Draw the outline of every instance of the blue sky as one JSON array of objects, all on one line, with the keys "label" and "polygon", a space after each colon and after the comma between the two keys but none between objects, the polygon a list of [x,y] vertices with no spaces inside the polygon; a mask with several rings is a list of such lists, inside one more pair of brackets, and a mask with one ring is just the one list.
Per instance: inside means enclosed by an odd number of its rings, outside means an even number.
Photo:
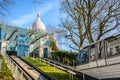
[{"label": "blue sky", "polygon": [[49,25],[53,25],[57,27],[59,23],[59,14],[60,16],[59,9],[59,0],[38,0],[36,1],[39,1],[39,3],[35,2],[36,0],[14,0],[14,4],[10,6],[9,7],[9,12],[6,17],[5,22],[9,24],[24,28],[30,27],[35,20],[36,20],[36,16],[37,12],[40,12],[42,22],[46,25],[45,26]]},{"label": "blue sky", "polygon": [[[52,28],[50,29],[53,29],[55,27],[58,27],[58,26],[60,22],[59,19],[60,21],[60,17],[61,13],[59,11],[59,5],[60,7],[59,1],[61,0],[14,0],[14,4],[10,5],[8,8],[9,12],[8,10],[6,14],[6,19],[5,17],[1,18],[0,17],[0,22],[3,22],[8,24],[18,26],[16,27],[26,28],[31,26],[34,21],[35,21],[37,16],[36,17],[37,12],[40,12],[41,21],[44,23],[47,29],[47,30],[51,28],[48,25],[52,25],[55,26]],[[60,48],[65,49],[65,47],[67,51],[68,47],[64,44],[60,44],[62,43],[58,42]],[[34,1],[39,1],[38,3]],[[64,40],[63,41],[64,43]]]},{"label": "blue sky", "polygon": [[[0,22],[3,22],[9,24],[9,25],[13,25],[18,27],[25,28],[25,29],[31,26],[36,19],[37,15],[36,17],[37,12],[40,12],[40,16],[41,20],[45,25],[47,30],[49,29],[53,29],[54,27],[58,27],[60,18],[59,5],[60,7],[59,1],[61,0],[14,0],[14,4],[10,5],[8,8],[8,10],[6,14],[6,18],[4,17],[0,19]],[[67,47],[65,47],[66,45],[59,43],[59,42],[58,40],[58,44],[61,49],[67,49]],[[47,26],[49,25],[53,25],[53,27],[51,26]],[[39,1],[38,3],[34,1]]]}]

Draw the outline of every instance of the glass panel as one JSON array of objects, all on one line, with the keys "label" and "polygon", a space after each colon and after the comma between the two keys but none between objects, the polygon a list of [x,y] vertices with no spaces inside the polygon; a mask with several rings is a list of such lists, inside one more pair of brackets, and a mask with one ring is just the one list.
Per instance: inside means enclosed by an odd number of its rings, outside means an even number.
[{"label": "glass panel", "polygon": [[120,53],[119,52],[119,46],[116,46],[115,49],[116,50],[116,54]]},{"label": "glass panel", "polygon": [[113,53],[113,48],[110,48],[110,57]]},{"label": "glass panel", "polygon": [[48,58],[48,48],[43,48],[44,54],[44,58]]},{"label": "glass panel", "polygon": [[80,64],[85,63],[89,61],[89,56],[88,55],[89,51],[88,53],[88,48],[86,48],[81,50],[80,49],[80,54],[78,56],[78,64]]},{"label": "glass panel", "polygon": [[48,40],[42,45],[45,46],[50,46],[50,41]]},{"label": "glass panel", "polygon": [[90,48],[90,60],[92,61],[96,59],[96,58],[95,51],[96,53],[95,49],[95,45],[91,45]]},{"label": "glass panel", "polygon": [[29,56],[29,47],[30,46],[26,45],[19,44],[17,50],[18,48],[17,52],[17,56]]}]

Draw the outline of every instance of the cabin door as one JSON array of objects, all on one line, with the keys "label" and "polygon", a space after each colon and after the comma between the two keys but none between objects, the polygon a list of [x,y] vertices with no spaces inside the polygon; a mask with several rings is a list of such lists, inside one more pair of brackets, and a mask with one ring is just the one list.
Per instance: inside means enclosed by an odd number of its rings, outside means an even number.
[{"label": "cabin door", "polygon": [[44,58],[48,58],[48,48],[44,48]]}]

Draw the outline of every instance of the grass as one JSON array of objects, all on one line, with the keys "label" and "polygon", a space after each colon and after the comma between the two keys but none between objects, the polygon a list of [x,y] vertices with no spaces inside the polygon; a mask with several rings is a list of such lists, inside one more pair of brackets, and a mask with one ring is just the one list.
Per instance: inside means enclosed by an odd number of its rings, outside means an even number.
[{"label": "grass", "polygon": [[22,58],[31,63],[43,71],[47,73],[56,79],[56,80],[80,80],[80,79],[74,76],[73,75],[73,79],[71,78],[70,74],[66,72],[52,66],[51,66],[48,64],[39,60],[30,58],[28,57],[24,57]]},{"label": "grass", "polygon": [[11,72],[8,68],[6,63],[5,62],[5,61],[0,53],[0,59],[2,59],[2,68],[0,72],[0,80],[14,80],[14,79]]}]

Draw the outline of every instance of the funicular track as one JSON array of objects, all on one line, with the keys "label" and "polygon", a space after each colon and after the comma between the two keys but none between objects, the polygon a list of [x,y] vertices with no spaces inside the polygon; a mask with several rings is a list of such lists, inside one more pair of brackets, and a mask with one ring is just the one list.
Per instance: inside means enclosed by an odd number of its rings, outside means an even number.
[{"label": "funicular track", "polygon": [[20,59],[30,66],[37,71],[47,78],[49,80],[56,80],[54,78],[49,75],[38,68],[30,63],[24,60],[23,58],[19,57],[18,58]]},{"label": "funicular track", "polygon": [[[45,62],[60,69],[74,75],[78,77],[79,78],[81,79],[79,80],[99,80],[95,78],[83,73],[76,71],[75,69],[65,65],[62,65],[56,61],[56,62],[51,60],[45,59],[41,59],[40,57],[40,60]],[[15,56],[15,57],[20,59],[30,66],[32,68],[37,71],[41,74],[47,78],[47,80],[55,80],[55,79],[44,72],[38,68],[27,61],[26,62],[23,58]],[[34,79],[33,78],[33,80],[34,80]]]},{"label": "funicular track", "polygon": [[[19,66],[26,75],[30,77],[26,80],[56,80],[55,79],[44,72],[30,63],[26,61],[20,57],[15,56],[11,55],[8,55],[11,60],[14,61],[15,65],[16,63],[18,67]],[[30,72],[29,74],[28,71],[27,71],[22,67],[24,66],[19,65],[19,64],[14,58],[20,59],[22,61],[26,64],[30,66],[30,69],[38,72],[39,74],[39,78],[37,79],[33,78],[36,77],[32,75],[36,73],[33,72],[31,76]],[[41,78],[42,75],[42,79]]]},{"label": "funicular track", "polygon": [[46,63],[56,67],[57,68],[58,68],[71,74],[78,77],[79,78],[83,80],[100,80],[96,78],[83,73],[79,71],[75,70],[75,68],[65,65],[57,61],[55,61],[45,58],[39,58],[40,60],[45,62]]}]

